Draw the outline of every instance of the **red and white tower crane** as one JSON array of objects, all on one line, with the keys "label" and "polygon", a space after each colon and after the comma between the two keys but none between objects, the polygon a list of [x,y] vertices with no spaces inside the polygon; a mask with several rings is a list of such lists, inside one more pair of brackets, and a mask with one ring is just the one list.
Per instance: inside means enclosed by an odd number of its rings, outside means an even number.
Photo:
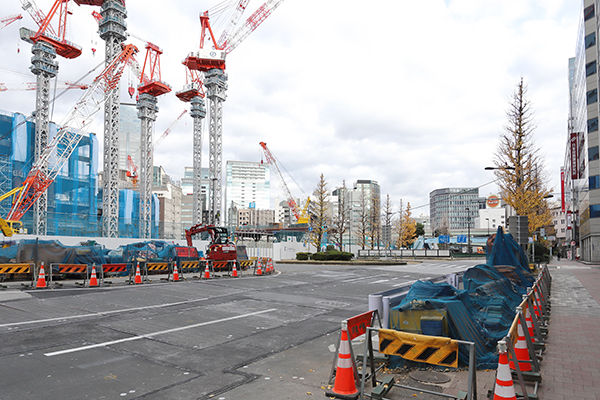
[{"label": "red and white tower crane", "polygon": [[126,45],[113,61],[98,76],[68,114],[56,135],[36,160],[22,186],[17,192],[11,209],[6,220],[13,221],[19,221],[28,209],[36,202],[54,180],[77,146],[81,138],[88,130],[95,117],[102,107],[107,98],[106,94],[117,86],[124,68],[127,64],[135,61],[134,56],[139,50],[133,45]]},{"label": "red and white tower crane", "polygon": [[[284,0],[268,0],[251,15],[241,26],[237,27],[239,19],[245,10],[249,0],[239,0],[227,26],[217,41],[209,21],[208,11],[200,15],[201,35],[199,50],[189,54],[183,62],[189,74],[194,70],[198,75],[198,84],[204,73],[204,79],[202,83],[206,86],[209,103],[209,191],[210,203],[208,224],[220,225],[220,215],[222,208],[222,140],[223,124],[222,105],[226,98],[227,82],[227,75],[224,71],[226,55],[234,49],[272,13]],[[204,109],[202,93],[196,88],[196,92],[183,90],[178,96],[181,100],[196,99],[196,111],[192,110],[191,114],[194,120],[194,210],[198,210],[194,215],[194,223],[201,223],[200,198],[200,165],[196,166],[196,162],[200,163],[202,135],[196,131],[197,120],[201,122],[206,113]],[[212,48],[205,47],[205,41],[209,38],[213,44]]]},{"label": "red and white tower crane", "polygon": [[[37,90],[37,82],[23,82],[21,83],[0,83],[0,92],[7,91],[13,91],[15,90],[20,91],[24,91]],[[84,90],[88,88],[88,85],[65,81],[63,82],[57,82],[53,86],[57,89],[80,89]]]}]

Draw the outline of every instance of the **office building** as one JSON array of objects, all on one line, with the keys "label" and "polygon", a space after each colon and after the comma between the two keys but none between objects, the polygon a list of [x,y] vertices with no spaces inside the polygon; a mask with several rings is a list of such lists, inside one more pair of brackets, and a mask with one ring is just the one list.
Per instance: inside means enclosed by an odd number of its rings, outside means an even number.
[{"label": "office building", "polygon": [[[184,176],[181,182],[182,197],[181,212],[182,234],[184,234],[184,230],[194,225],[193,216],[193,167],[185,167]],[[204,223],[207,223],[208,219],[208,199],[207,195],[209,188],[209,168],[201,168],[201,200],[202,218]]]},{"label": "office building", "polygon": [[224,219],[228,225],[233,226],[238,223],[234,210],[247,209],[266,210],[270,209],[270,166],[261,162],[235,161],[227,161],[226,166],[226,182],[224,199],[224,203],[227,211]]},{"label": "office building", "polygon": [[479,192],[479,188],[442,188],[430,192],[430,221],[432,230],[435,235],[443,234],[447,235],[453,230],[467,230],[472,227],[474,219],[478,217],[478,211],[480,207]]},{"label": "office building", "polygon": [[569,60],[569,74],[568,78],[570,95],[567,136],[564,166],[561,172],[561,184],[563,193],[564,205],[561,209],[566,215],[566,240],[569,245],[564,255],[590,262],[600,262],[600,203],[599,114],[598,91],[599,84],[598,71],[598,61],[600,33],[598,29],[599,23],[600,0],[585,0],[576,42],[575,57]]}]

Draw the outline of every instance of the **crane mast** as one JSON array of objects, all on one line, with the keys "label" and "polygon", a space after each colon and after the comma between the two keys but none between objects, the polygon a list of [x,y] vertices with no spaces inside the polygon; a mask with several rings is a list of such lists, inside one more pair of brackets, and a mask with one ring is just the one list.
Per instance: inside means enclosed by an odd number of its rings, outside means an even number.
[{"label": "crane mast", "polygon": [[[119,167],[118,162],[119,158],[118,137],[120,96],[119,84],[106,93],[107,97],[104,108],[104,151],[103,196],[102,211],[103,237],[117,237],[119,228]],[[128,18],[124,3],[118,0],[99,0],[101,4],[99,27],[100,36],[105,42],[105,64],[109,65],[120,52],[121,44],[127,38],[125,18]]]}]

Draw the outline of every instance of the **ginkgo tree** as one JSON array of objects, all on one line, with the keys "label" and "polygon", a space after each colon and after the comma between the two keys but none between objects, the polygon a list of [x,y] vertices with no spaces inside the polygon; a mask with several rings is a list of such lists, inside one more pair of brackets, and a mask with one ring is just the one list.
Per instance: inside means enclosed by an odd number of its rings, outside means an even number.
[{"label": "ginkgo tree", "polygon": [[549,197],[551,191],[548,187],[549,179],[544,166],[544,159],[535,143],[533,135],[535,128],[533,112],[531,103],[527,96],[527,89],[522,77],[511,97],[507,113],[507,121],[495,154],[494,162],[497,181],[503,201],[514,209],[517,215],[527,216],[530,234],[547,225],[551,224],[552,216],[545,199]]},{"label": "ginkgo tree", "polygon": [[406,207],[404,207],[402,198],[400,199],[398,217],[395,224],[395,230],[397,235],[397,244],[396,242],[398,248],[409,247],[416,239],[416,223],[412,216],[410,202],[407,203]]}]

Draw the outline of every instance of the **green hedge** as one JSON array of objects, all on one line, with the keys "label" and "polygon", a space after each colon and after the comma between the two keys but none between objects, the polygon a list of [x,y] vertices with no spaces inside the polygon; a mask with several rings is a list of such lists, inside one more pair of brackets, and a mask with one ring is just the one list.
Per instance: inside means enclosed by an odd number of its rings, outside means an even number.
[{"label": "green hedge", "polygon": [[296,259],[299,260],[309,260],[311,257],[311,253],[307,252],[300,252],[296,253]]},{"label": "green hedge", "polygon": [[353,253],[348,252],[344,252],[333,250],[335,251],[320,252],[313,254],[312,257],[313,260],[322,261],[349,261],[354,257]]}]

